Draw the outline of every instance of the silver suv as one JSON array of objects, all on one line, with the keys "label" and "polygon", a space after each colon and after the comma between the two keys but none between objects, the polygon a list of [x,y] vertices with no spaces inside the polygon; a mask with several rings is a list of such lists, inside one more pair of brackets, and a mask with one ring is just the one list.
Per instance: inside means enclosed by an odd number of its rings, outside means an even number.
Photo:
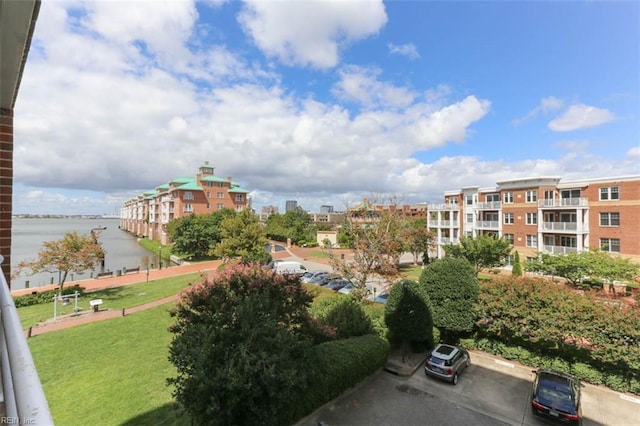
[{"label": "silver suv", "polygon": [[432,352],[424,367],[425,374],[450,381],[453,385],[457,384],[459,375],[467,367],[471,364],[470,354],[465,349],[450,345],[443,344],[439,344]]}]

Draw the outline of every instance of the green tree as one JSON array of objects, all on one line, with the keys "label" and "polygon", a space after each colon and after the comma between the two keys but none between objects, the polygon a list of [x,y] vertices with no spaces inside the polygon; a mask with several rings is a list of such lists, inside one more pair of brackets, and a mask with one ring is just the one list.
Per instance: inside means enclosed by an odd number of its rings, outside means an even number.
[{"label": "green tree", "polygon": [[271,256],[265,249],[268,242],[264,234],[264,230],[260,224],[257,215],[248,209],[226,218],[219,225],[221,240],[214,248],[212,252],[219,257],[224,258],[224,257],[231,258],[240,257],[241,262],[246,264],[254,262],[264,263],[269,260]]},{"label": "green tree", "polygon": [[405,250],[412,253],[414,260],[414,264],[418,264],[420,258],[420,254],[428,253],[429,248],[433,243],[433,236],[427,227],[427,222],[426,218],[421,218],[408,221],[407,222],[403,230],[402,234],[405,241]]},{"label": "green tree", "polygon": [[330,327],[334,327],[336,331],[335,336],[340,339],[365,335],[374,333],[373,325],[371,319],[365,312],[362,306],[362,302],[349,295],[346,296],[328,297],[321,299],[314,308],[317,317],[321,323]]},{"label": "green tree", "polygon": [[182,293],[178,303],[172,314],[176,321],[170,328],[173,337],[169,350],[169,359],[176,368],[177,376],[168,379],[168,383],[174,387],[173,396],[197,424],[209,425],[250,424],[280,424],[282,410],[309,387],[309,352],[312,342],[314,324],[307,310],[312,298],[295,277],[278,275],[255,267],[238,266],[221,274],[212,280],[197,284]]},{"label": "green tree", "polygon": [[364,202],[362,208],[353,212],[346,225],[348,229],[343,231],[351,240],[350,248],[353,252],[353,258],[348,260],[330,253],[330,263],[336,271],[352,282],[356,290],[354,294],[361,297],[366,294],[366,285],[372,277],[378,277],[389,283],[394,282],[399,275],[399,258],[404,250],[404,240],[401,233],[402,225],[402,219],[399,212],[390,208],[379,210],[374,210]]},{"label": "green tree", "polygon": [[27,260],[19,262],[14,273],[18,274],[24,270],[30,270],[30,275],[43,272],[58,273],[60,277],[59,288],[59,294],[62,295],[64,284],[69,274],[81,274],[94,268],[104,260],[105,254],[102,245],[98,240],[100,231],[93,231],[88,235],[79,235],[76,231],[65,233],[62,239],[53,241],[45,241],[35,260]]},{"label": "green tree", "polygon": [[210,254],[212,248],[221,241],[221,236],[219,228],[220,224],[223,220],[236,214],[234,210],[226,208],[215,212],[211,214],[201,215],[191,215],[179,218],[170,222],[167,227],[167,231],[173,244],[172,251],[177,254],[187,257],[203,258]]},{"label": "green tree", "polygon": [[520,262],[520,259],[518,251],[516,251],[514,257],[514,263],[512,269],[512,275],[517,276],[521,276],[523,275],[522,266]]},{"label": "green tree", "polygon": [[285,241],[290,238],[294,244],[301,245],[310,242],[315,242],[316,228],[312,223],[312,219],[310,215],[300,207],[282,214],[273,214],[268,217],[265,226],[265,232],[269,237],[278,241]]},{"label": "green tree", "polygon": [[498,238],[493,235],[489,234],[479,236],[475,238],[471,237],[461,237],[458,245],[449,245],[444,247],[447,256],[466,259],[473,265],[477,274],[484,269],[503,265],[506,257],[510,254],[511,249],[511,245],[509,241],[503,238]]},{"label": "green tree", "polygon": [[427,293],[433,307],[433,318],[435,326],[439,328],[445,341],[455,341],[460,333],[472,331],[475,321],[473,307],[477,300],[479,293],[479,286],[477,276],[472,265],[464,258],[445,257],[434,261],[422,271],[419,281]]},{"label": "green tree", "polygon": [[384,319],[393,340],[403,343],[402,348],[403,360],[406,353],[406,345],[410,342],[424,346],[433,346],[433,326],[432,307],[426,291],[417,282],[409,280],[403,280],[392,287],[389,293],[389,297],[384,312]]}]

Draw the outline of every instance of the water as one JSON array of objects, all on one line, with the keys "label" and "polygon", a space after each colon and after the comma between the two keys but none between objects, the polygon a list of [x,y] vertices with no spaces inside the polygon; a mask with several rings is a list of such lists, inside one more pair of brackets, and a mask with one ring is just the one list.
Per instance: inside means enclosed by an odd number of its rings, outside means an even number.
[{"label": "water", "polygon": [[[105,262],[105,270],[116,271],[125,268],[139,268],[144,269],[152,264],[157,265],[158,261],[157,255],[150,253],[139,245],[135,236],[118,228],[119,219],[52,218],[14,218],[12,228],[12,244],[11,263],[12,273],[19,262],[23,260],[35,260],[45,241],[52,241],[61,239],[65,233],[75,231],[81,235],[87,235],[95,228],[107,227],[100,234],[99,241],[106,253]],[[53,284],[57,284],[59,279],[58,273],[42,273],[30,275],[25,272],[13,277],[11,283],[11,289],[25,289],[27,280],[30,288]],[[94,276],[101,270],[99,265],[92,271],[88,271],[84,274],[69,275],[66,282],[90,278],[92,272]]]}]

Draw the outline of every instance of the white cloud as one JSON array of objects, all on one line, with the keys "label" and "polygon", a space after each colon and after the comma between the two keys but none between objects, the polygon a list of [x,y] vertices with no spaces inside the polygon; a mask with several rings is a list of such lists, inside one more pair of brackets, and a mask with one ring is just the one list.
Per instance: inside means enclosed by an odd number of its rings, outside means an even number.
[{"label": "white cloud", "polygon": [[560,99],[552,96],[550,96],[541,99],[540,103],[532,110],[524,116],[513,120],[512,123],[515,127],[523,123],[531,120],[541,115],[546,115],[550,113],[554,112],[560,109],[564,106],[564,102]]},{"label": "white cloud", "polygon": [[319,68],[330,68],[336,66],[340,59],[340,50],[343,45],[374,35],[387,23],[387,17],[384,5],[381,0],[337,1],[324,1],[316,0],[291,2],[287,1],[270,1],[250,0],[245,3],[243,10],[238,18],[245,31],[252,37],[256,45],[269,57],[274,57],[288,65],[298,65]]},{"label": "white cloud", "polygon": [[415,45],[411,43],[404,44],[400,45],[396,45],[390,42],[388,45],[389,52],[393,54],[398,54],[406,57],[413,60],[418,59],[420,56]]},{"label": "white cloud", "polygon": [[583,104],[575,104],[568,108],[563,115],[549,122],[548,126],[552,131],[562,132],[571,131],[586,128],[595,127],[615,120],[615,115],[608,110]]},{"label": "white cloud", "polygon": [[381,73],[380,69],[367,68],[355,66],[349,66],[339,71],[339,80],[334,86],[332,93],[339,99],[350,102],[357,102],[366,108],[393,107],[403,108],[411,104],[414,100],[415,94],[405,87],[396,86],[379,80]]}]

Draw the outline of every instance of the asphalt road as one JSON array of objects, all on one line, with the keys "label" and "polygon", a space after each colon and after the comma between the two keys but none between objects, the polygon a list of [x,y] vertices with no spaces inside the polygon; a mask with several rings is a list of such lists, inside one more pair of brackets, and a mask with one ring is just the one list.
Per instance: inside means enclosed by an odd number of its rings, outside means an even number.
[{"label": "asphalt road", "polygon": [[[509,362],[478,352],[472,352],[472,365],[464,372],[456,386],[424,375],[421,367],[410,377],[395,376],[385,371],[378,372],[359,385],[324,406],[300,422],[299,426],[338,425],[526,425],[540,426],[550,424],[531,413],[529,397],[534,376],[530,368]],[[608,425],[615,426],[635,426],[640,424],[640,398],[615,392],[602,387],[584,385],[582,390],[584,426]]]}]

